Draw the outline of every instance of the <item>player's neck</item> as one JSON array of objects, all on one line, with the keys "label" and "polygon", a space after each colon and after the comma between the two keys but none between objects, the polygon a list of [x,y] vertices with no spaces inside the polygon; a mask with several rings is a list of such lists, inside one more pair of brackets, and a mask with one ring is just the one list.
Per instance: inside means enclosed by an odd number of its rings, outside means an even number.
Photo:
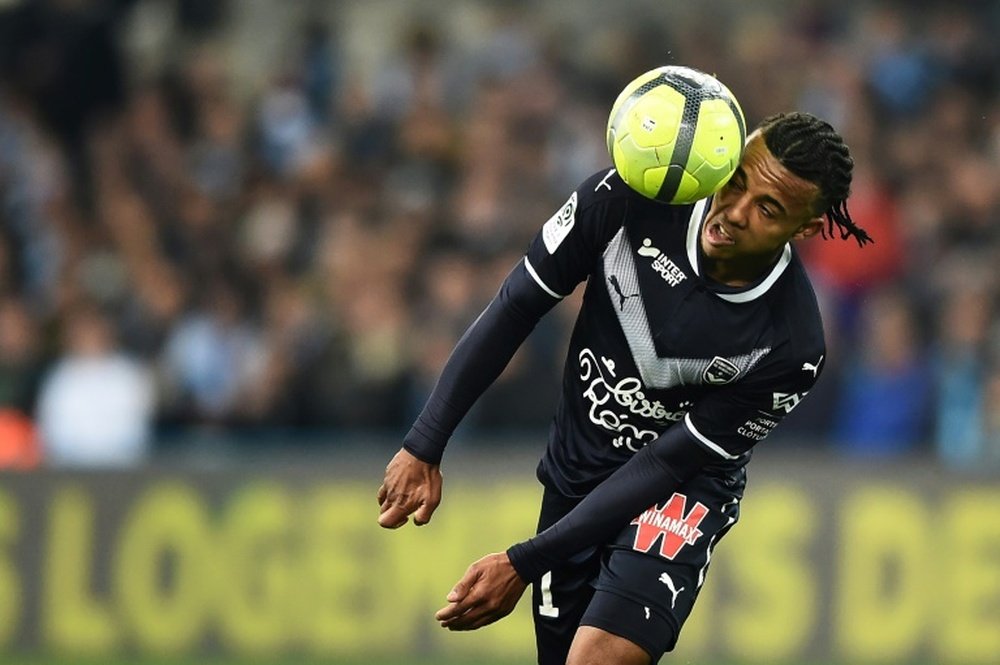
[{"label": "player's neck", "polygon": [[701,258],[704,275],[716,282],[729,287],[740,288],[748,286],[758,281],[774,266],[781,254],[780,250],[772,256],[750,256],[726,259],[711,259],[703,254]]}]

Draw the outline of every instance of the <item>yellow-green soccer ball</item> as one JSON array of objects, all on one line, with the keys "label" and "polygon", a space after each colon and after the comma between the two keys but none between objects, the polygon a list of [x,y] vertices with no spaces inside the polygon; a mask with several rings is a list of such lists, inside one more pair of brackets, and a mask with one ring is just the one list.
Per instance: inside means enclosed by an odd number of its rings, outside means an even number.
[{"label": "yellow-green soccer ball", "polygon": [[672,204],[691,203],[714,193],[728,181],[740,162],[746,138],[746,124],[741,108],[732,92],[713,76],[688,67],[664,66],[642,74],[626,86],[613,105],[607,126],[607,146],[617,172],[628,185],[646,197]]}]

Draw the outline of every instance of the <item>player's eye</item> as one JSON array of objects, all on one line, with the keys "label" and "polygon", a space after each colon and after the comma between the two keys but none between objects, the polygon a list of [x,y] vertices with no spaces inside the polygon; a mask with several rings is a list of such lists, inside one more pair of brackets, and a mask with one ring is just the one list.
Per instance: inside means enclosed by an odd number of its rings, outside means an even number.
[{"label": "player's eye", "polygon": [[774,218],[775,213],[768,205],[764,204],[760,204],[759,208],[763,216],[770,219]]}]

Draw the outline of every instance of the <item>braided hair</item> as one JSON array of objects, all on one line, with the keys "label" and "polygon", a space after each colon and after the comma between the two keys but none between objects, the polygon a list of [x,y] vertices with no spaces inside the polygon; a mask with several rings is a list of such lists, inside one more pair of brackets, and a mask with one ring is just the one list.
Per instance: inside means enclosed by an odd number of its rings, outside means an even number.
[{"label": "braided hair", "polygon": [[836,225],[842,239],[853,236],[860,246],[873,241],[866,231],[855,224],[847,208],[847,202],[852,178],[853,160],[843,139],[829,123],[807,113],[793,112],[773,115],[764,119],[759,126],[768,149],[784,167],[796,175],[817,185],[820,191],[820,209],[827,218],[828,226],[822,233],[824,238],[832,236]]}]

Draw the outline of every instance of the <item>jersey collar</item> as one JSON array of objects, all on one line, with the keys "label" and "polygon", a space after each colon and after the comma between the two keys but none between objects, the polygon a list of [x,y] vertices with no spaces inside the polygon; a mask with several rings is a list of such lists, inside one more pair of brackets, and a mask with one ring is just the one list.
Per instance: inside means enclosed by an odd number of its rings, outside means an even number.
[{"label": "jersey collar", "polygon": [[[770,272],[757,282],[745,288],[722,291],[715,289],[715,295],[728,302],[739,303],[749,302],[758,298],[768,291],[783,273],[790,263],[792,255],[791,245],[787,242],[780,256]],[[700,260],[699,241],[701,230],[711,202],[711,197],[698,201],[694,206],[689,220],[687,234],[687,254],[689,262],[694,273],[700,277]]]}]

